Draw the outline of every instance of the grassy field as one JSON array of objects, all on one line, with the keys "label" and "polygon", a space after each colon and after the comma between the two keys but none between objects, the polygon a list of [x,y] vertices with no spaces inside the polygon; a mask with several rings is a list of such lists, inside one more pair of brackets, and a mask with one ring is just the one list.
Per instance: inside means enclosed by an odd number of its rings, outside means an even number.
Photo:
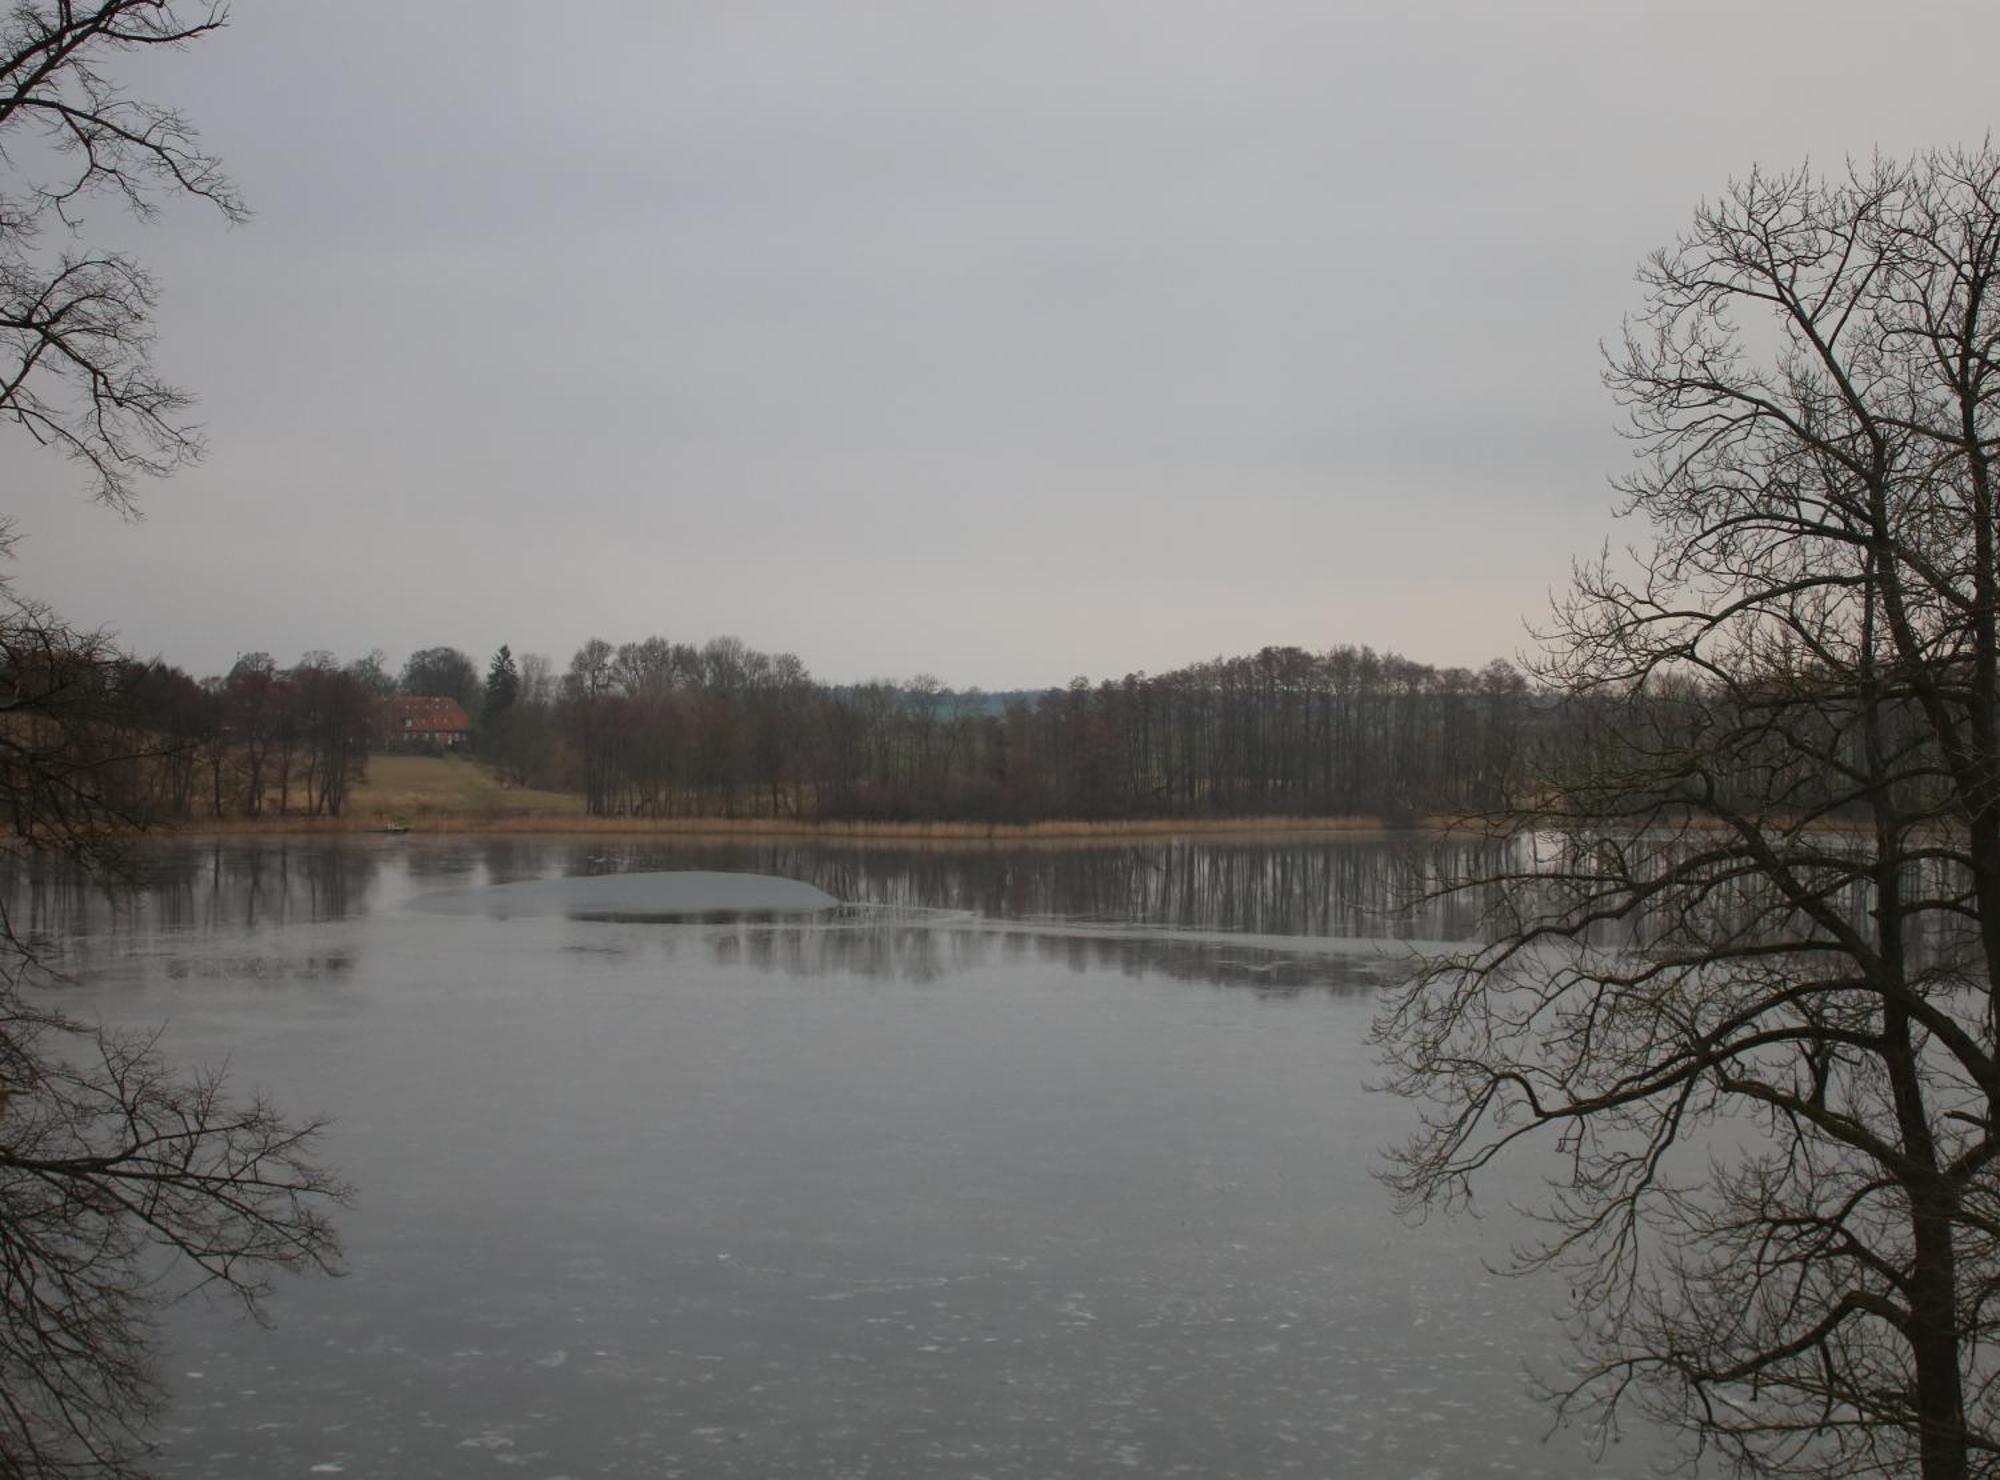
[{"label": "grassy field", "polygon": [[450,819],[469,824],[510,818],[582,819],[585,805],[580,795],[505,786],[488,766],[466,758],[382,754],[369,757],[366,778],[352,789],[346,810],[356,819],[378,824],[397,822],[412,824]]}]

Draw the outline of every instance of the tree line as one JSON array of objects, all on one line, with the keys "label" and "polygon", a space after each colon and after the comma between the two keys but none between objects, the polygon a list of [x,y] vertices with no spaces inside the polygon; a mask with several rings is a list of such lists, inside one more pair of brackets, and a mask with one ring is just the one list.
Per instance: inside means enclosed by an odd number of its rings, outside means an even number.
[{"label": "tree line", "polygon": [[[1852,775],[1863,740],[1841,701],[1823,685],[1803,718],[1786,683],[1719,685],[1698,675],[1559,698],[1502,660],[1478,670],[1432,666],[1366,647],[1275,647],[1159,673],[1002,694],[953,689],[931,676],[843,685],[819,683],[792,653],[766,654],[728,636],[697,645],[657,637],[616,645],[593,637],[559,670],[545,658],[497,649],[483,676],[471,658],[448,645],[420,649],[395,671],[378,651],[345,663],[318,649],[283,667],[262,650],[242,655],[225,674],[199,680],[165,661],[138,661],[25,607],[0,624],[0,682],[37,696],[38,720],[16,728],[38,775],[62,759],[123,814],[146,822],[270,816],[337,817],[383,736],[373,723],[376,701],[398,695],[451,697],[469,716],[473,752],[512,785],[579,793],[592,817],[998,822],[1287,816],[1373,816],[1390,820],[1491,814],[1532,801],[1549,766],[1588,767],[1594,754],[1727,711],[1739,731],[1730,768],[1712,767],[1708,783],[1719,800],[1739,798],[1829,817],[1864,811]],[[1913,711],[1875,707],[1875,740],[1905,754],[1901,791],[1919,803],[1935,760]]]},{"label": "tree line", "polygon": [[469,656],[449,647],[422,648],[394,673],[379,652],[345,663],[320,650],[282,667],[263,651],[242,655],[225,674],[200,680],[166,661],[136,661],[24,611],[0,660],[14,683],[48,688],[32,671],[66,653],[72,743],[91,751],[95,781],[125,812],[151,820],[339,814],[376,738],[370,725],[375,701],[398,694],[452,697],[472,719],[474,750],[515,785],[580,792],[591,816],[990,821],[1347,814],[1404,817],[1497,808],[1530,725],[1545,723],[1538,698],[1511,665],[1443,669],[1365,647],[1273,648],[1169,671],[1004,695],[952,689],[933,677],[839,685],[817,682],[795,655],[764,653],[727,636],[696,645],[655,637],[616,645],[593,637],[564,668],[500,647],[482,675]]},{"label": "tree line", "polygon": [[14,719],[0,745],[15,752],[15,810],[46,825],[50,807],[64,802],[72,812],[103,809],[138,822],[269,815],[338,816],[366,766],[376,701],[400,693],[433,694],[457,681],[454,659],[477,677],[467,660],[450,649],[421,649],[394,675],[379,651],[343,664],[328,650],[311,650],[286,667],[261,650],[244,654],[223,674],[200,679],[165,661],[132,659],[99,634],[72,629],[41,608],[17,603],[0,618],[0,710]]},{"label": "tree line", "polygon": [[1534,703],[1524,680],[1503,662],[1480,671],[1440,669],[1367,648],[1339,647],[1320,654],[1285,646],[1174,670],[1007,696],[953,690],[931,677],[840,686],[818,685],[791,654],[766,655],[728,638],[697,647],[654,639],[616,646],[594,639],[577,652],[560,680],[523,685],[509,709],[488,716],[487,746],[520,776],[575,786],[595,815],[994,820],[1365,813],[1394,816],[1494,806]]}]

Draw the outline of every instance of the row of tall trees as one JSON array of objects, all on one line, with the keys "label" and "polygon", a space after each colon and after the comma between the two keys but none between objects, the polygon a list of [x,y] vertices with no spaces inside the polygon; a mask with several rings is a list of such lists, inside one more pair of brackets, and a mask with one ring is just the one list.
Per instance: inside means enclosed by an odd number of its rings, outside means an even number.
[{"label": "row of tall trees", "polygon": [[34,612],[18,612],[6,625],[11,639],[0,681],[49,690],[48,674],[65,669],[65,745],[82,747],[94,758],[91,770],[95,791],[123,815],[151,819],[266,815],[338,816],[365,765],[374,692],[361,665],[341,665],[327,652],[308,652],[293,666],[280,668],[266,652],[246,653],[225,675],[199,682],[174,665],[124,658],[95,636],[75,633]]},{"label": "row of tall trees", "polygon": [[[318,650],[283,668],[263,651],[244,654],[226,674],[201,681],[165,662],[124,659],[96,639],[66,634],[89,678],[99,781],[131,815],[165,819],[275,815],[338,816],[366,764],[374,702],[392,693],[452,693],[475,719],[480,752],[513,783],[580,791],[592,815],[1005,820],[1293,814],[1410,816],[1498,807],[1528,727],[1547,720],[1520,674],[1498,661],[1483,670],[1439,669],[1367,648],[1276,648],[1172,671],[1005,696],[952,690],[933,677],[836,687],[817,683],[794,655],[761,653],[730,637],[696,646],[656,637],[617,646],[592,638],[559,675],[545,659],[498,650],[483,681],[469,659],[451,648],[422,649],[393,680],[378,653],[345,664]],[[24,619],[17,628],[46,645],[51,626]]]},{"label": "row of tall trees", "polygon": [[[394,673],[379,650],[344,664],[326,650],[311,650],[286,667],[261,650],[242,654],[225,674],[199,679],[171,663],[128,659],[98,635],[75,632],[37,610],[18,606],[6,620],[0,650],[0,679],[45,690],[49,675],[61,670],[71,724],[61,743],[73,748],[84,743],[81,718],[87,713],[93,787],[131,817],[172,820],[267,815],[338,816],[364,768],[374,734],[371,707],[380,699],[399,694],[453,697],[476,722],[498,711],[471,658],[450,646],[419,649]],[[554,693],[544,676],[530,695]],[[545,673],[547,664],[530,659],[530,674]]]},{"label": "row of tall trees", "polygon": [[[101,785],[132,815],[164,819],[273,815],[338,816],[366,764],[374,702],[392,692],[428,694],[450,687],[476,721],[480,752],[513,783],[580,791],[592,815],[1006,820],[1292,814],[1402,816],[1490,809],[1504,800],[1508,775],[1529,723],[1545,721],[1531,691],[1510,666],[1443,670],[1365,648],[1274,648],[1168,672],[1007,696],[952,690],[933,677],[836,687],[817,683],[793,654],[765,654],[729,637],[694,646],[657,637],[617,646],[592,638],[559,675],[545,659],[498,650],[483,682],[465,655],[448,648],[422,650],[393,681],[377,653],[343,665],[328,651],[309,652],[287,668],[262,651],[245,654],[223,675],[201,681],[167,663],[123,659],[95,638],[66,637],[85,646]],[[52,628],[24,618],[18,630],[42,642]]]},{"label": "row of tall trees", "polygon": [[1479,671],[1437,668],[1363,647],[1315,653],[1289,647],[1147,675],[1011,696],[952,690],[927,675],[903,683],[821,686],[792,654],[765,654],[727,637],[697,647],[656,637],[617,646],[592,638],[559,678],[533,659],[517,666],[503,648],[489,673],[483,747],[515,780],[581,790],[593,815],[994,819],[1368,813],[1393,816],[1496,807],[1536,702],[1520,675],[1501,661]]},{"label": "row of tall trees", "polygon": [[[133,814],[166,819],[272,815],[339,816],[374,738],[370,706],[386,695],[453,692],[474,719],[480,753],[513,784],[579,791],[595,816],[1010,821],[1279,815],[1412,817],[1496,812],[1538,791],[1532,778],[1555,756],[1580,765],[1644,725],[1667,723],[1688,704],[1712,706],[1722,691],[1698,674],[1643,693],[1600,694],[1560,704],[1503,661],[1481,669],[1437,668],[1364,647],[1274,648],[1167,672],[1007,695],[952,690],[933,677],[832,687],[816,682],[794,655],[763,653],[727,637],[697,647],[656,637],[628,644],[589,640],[559,675],[545,658],[498,649],[482,681],[469,658],[449,647],[420,650],[393,679],[376,653],[344,665],[322,650],[280,668],[266,652],[244,654],[224,676],[198,681],[168,663],[137,663],[72,634],[100,662],[90,678],[108,784]],[[1800,810],[1857,813],[1842,779],[1855,760],[1832,742],[1844,715],[1820,705],[1815,741],[1767,728],[1755,766],[1725,783],[1731,791]],[[1730,702],[1756,709],[1787,703],[1787,690],[1736,686]],[[22,619],[16,629],[44,643],[46,628]]]}]

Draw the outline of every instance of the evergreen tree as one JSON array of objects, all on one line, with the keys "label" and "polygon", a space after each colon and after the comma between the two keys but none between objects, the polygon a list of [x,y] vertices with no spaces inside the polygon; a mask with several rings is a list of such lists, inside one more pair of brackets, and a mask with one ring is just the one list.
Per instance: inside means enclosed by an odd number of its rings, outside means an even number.
[{"label": "evergreen tree", "polygon": [[509,647],[503,644],[492,657],[486,678],[483,712],[485,722],[490,725],[514,706],[519,692],[519,675],[517,666]]}]

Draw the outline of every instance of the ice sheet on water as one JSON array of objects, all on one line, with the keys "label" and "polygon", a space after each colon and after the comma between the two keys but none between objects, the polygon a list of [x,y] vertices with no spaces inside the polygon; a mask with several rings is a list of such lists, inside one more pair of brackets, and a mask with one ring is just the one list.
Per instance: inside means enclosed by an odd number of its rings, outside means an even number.
[{"label": "ice sheet on water", "polygon": [[526,881],[426,894],[413,901],[414,907],[436,913],[512,916],[561,915],[587,919],[630,920],[815,912],[835,908],[840,901],[809,883],[773,875],[690,870],[683,871],[632,872]]}]

